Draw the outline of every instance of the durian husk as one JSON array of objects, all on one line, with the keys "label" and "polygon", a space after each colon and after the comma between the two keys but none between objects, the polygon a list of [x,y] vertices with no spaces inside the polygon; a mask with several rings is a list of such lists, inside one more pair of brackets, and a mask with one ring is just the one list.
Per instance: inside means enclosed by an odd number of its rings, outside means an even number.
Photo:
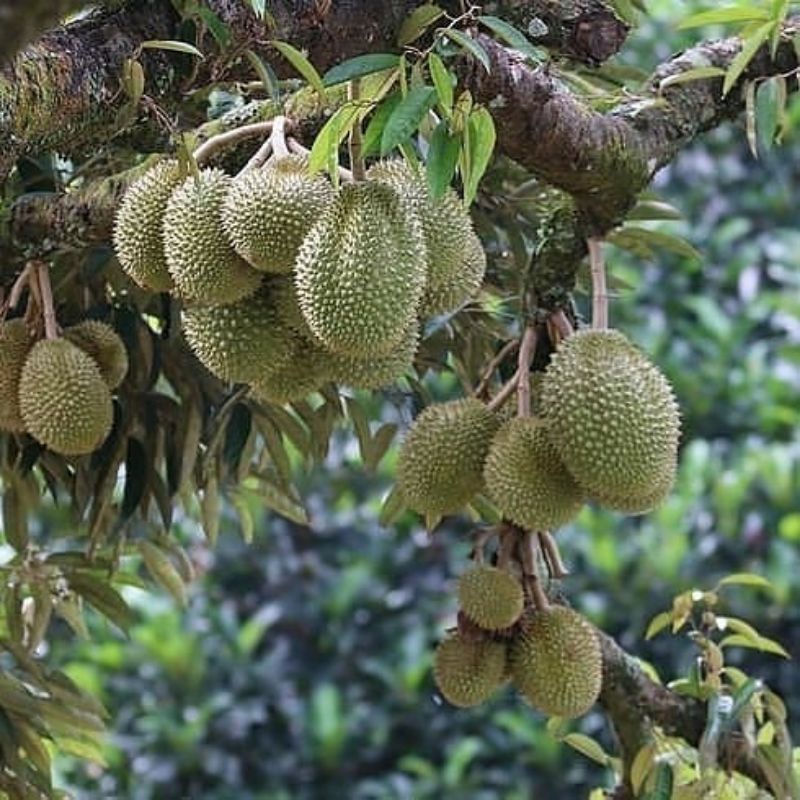
[{"label": "durian husk", "polygon": [[455,632],[443,640],[437,648],[434,660],[434,675],[438,689],[448,702],[459,707],[470,707],[478,705],[489,699],[507,680],[507,652],[505,643],[463,636]]}]

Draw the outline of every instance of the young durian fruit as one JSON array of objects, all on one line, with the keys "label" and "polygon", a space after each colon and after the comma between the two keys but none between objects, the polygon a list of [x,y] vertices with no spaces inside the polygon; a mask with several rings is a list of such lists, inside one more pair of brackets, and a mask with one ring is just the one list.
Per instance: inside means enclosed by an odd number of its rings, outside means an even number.
[{"label": "young durian fruit", "polygon": [[171,194],[183,180],[178,162],[172,158],[156,164],[130,185],[122,199],[116,215],[114,234],[114,244],[117,257],[123,269],[133,281],[142,287],[154,292],[167,292],[173,290],[173,282],[169,272],[164,252],[163,231],[163,219]]},{"label": "young durian fruit", "polygon": [[32,436],[51,450],[64,455],[78,455],[90,453],[100,446],[110,431],[113,419],[112,398],[108,387],[97,365],[90,355],[65,338],[40,340],[31,349],[23,367],[19,384],[19,398],[21,414],[26,429]]},{"label": "young durian fruit", "polygon": [[394,383],[411,369],[419,341],[419,328],[415,323],[409,329],[406,335],[395,348],[385,354],[367,358],[335,354],[329,355],[328,366],[331,380],[336,383],[359,389],[372,390],[385,387]]},{"label": "young durian fruit", "polygon": [[458,598],[461,608],[468,618],[482,629],[490,631],[505,629],[514,624],[522,614],[524,603],[524,595],[522,586],[517,578],[506,570],[486,565],[481,565],[473,568],[462,575],[458,583]]},{"label": "young durian fruit", "polygon": [[259,376],[252,384],[251,393],[258,401],[279,405],[283,405],[306,397],[319,389],[330,380],[327,365],[328,355],[316,343],[304,338],[294,338],[288,361],[280,365],[263,367]]},{"label": "young durian fruit", "polygon": [[588,499],[608,508],[630,515],[640,515],[648,513],[662,504],[668,496],[673,486],[675,476],[674,471],[667,470],[658,485],[653,486],[651,492],[635,497],[629,495],[625,493],[620,494],[608,493],[593,493]]},{"label": "young durian fruit", "polygon": [[409,214],[395,191],[383,183],[366,181],[343,186],[331,208],[312,228],[301,246],[295,269],[297,292],[303,315],[315,338],[332,352],[366,358],[386,354],[397,346],[415,321],[425,279],[424,244],[419,220]]},{"label": "young durian fruit", "polygon": [[475,706],[487,700],[505,683],[507,676],[507,649],[505,643],[464,636],[457,632],[446,637],[437,647],[434,659],[434,675],[437,686],[442,695],[453,705],[461,707]]},{"label": "young durian fruit", "polygon": [[116,389],[121,384],[128,372],[129,362],[127,351],[123,342],[114,329],[108,324],[95,320],[85,320],[64,330],[63,336],[93,358],[99,369],[109,389]]},{"label": "young durian fruit", "polygon": [[500,424],[500,418],[477,399],[468,398],[430,406],[419,415],[410,429],[400,449],[397,471],[397,485],[408,506],[419,513],[429,515],[443,515],[457,512],[483,489],[483,467],[492,440]]},{"label": "young durian fruit", "polygon": [[581,716],[597,701],[602,685],[602,655],[599,640],[592,626],[577,612],[563,606],[552,606],[548,609],[535,611],[524,620],[521,633],[511,642],[509,654],[511,680],[515,686],[534,707],[549,715],[570,718]]},{"label": "young durian fruit", "polygon": [[197,306],[185,307],[182,312],[182,322],[186,340],[197,357],[211,372],[224,381],[249,383],[259,380],[267,369],[278,369],[288,365],[293,354],[295,334],[280,319],[276,296],[272,282],[268,282],[254,294],[235,303],[217,307]]},{"label": "young durian fruit", "polygon": [[24,431],[24,424],[20,413],[19,400],[19,383],[25,361],[34,342],[23,319],[19,318],[0,323],[0,430],[19,432]]},{"label": "young durian fruit", "polygon": [[232,183],[232,178],[220,169],[210,168],[201,171],[199,177],[190,176],[170,195],[164,218],[164,246],[169,272],[174,282],[177,294],[190,303],[215,306],[234,303],[252,294],[259,287],[263,276],[236,253],[230,244],[222,227],[221,209]]},{"label": "young durian fruit", "polygon": [[613,330],[583,330],[565,339],[553,356],[542,383],[542,408],[551,440],[566,467],[588,495],[602,499],[621,509],[654,502],[654,493],[664,496],[672,485],[676,469],[680,424],[679,411],[670,385],[662,373],[620,332]]},{"label": "young durian fruit", "polygon": [[578,515],[584,500],[583,492],[561,461],[555,448],[548,437],[545,424],[540,419],[516,417],[505,423],[493,440],[485,463],[484,476],[488,495],[506,517],[519,526],[531,530],[550,530],[566,524]]},{"label": "young durian fruit", "polygon": [[367,177],[372,180],[384,182],[395,188],[409,208],[421,220],[426,252],[426,285],[420,311],[423,318],[454,311],[475,294],[482,283],[486,267],[485,253],[479,239],[474,232],[469,214],[455,192],[449,189],[442,197],[434,199],[430,196],[424,178],[405,162],[399,159],[377,162],[368,170]]},{"label": "young durian fruit", "polygon": [[326,178],[308,174],[307,159],[297,155],[289,155],[279,159],[264,169],[254,169],[233,181],[222,209],[222,225],[236,252],[258,270],[270,273],[288,273],[292,271],[301,244],[314,222],[327,210],[334,200],[334,190]]}]

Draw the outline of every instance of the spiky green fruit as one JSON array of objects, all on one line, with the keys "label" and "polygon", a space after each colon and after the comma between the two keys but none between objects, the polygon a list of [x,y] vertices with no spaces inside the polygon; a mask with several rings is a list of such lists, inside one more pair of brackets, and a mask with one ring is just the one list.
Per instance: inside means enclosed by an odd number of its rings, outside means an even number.
[{"label": "spiky green fruit", "polygon": [[531,530],[551,530],[567,523],[576,517],[583,504],[583,492],[562,463],[556,450],[548,437],[545,424],[540,419],[516,417],[506,422],[493,440],[486,460],[484,475],[488,495],[506,517],[521,527]]},{"label": "spiky green fruit", "polygon": [[440,198],[433,198],[430,194],[424,178],[404,161],[397,159],[375,163],[368,172],[368,178],[387,183],[395,189],[409,208],[420,220],[424,236],[426,255],[426,286],[421,305],[421,316],[427,317],[456,310],[475,293],[482,283],[486,267],[485,253],[479,240],[474,232],[469,214],[456,193],[448,189]]},{"label": "spiky green fruit", "polygon": [[500,424],[499,418],[477,399],[468,398],[430,406],[421,413],[409,431],[401,447],[397,471],[398,487],[408,506],[421,514],[440,515],[457,512],[483,489],[483,466],[492,440]]},{"label": "spiky green fruit", "polygon": [[548,715],[572,718],[582,715],[596,702],[602,686],[602,654],[598,638],[592,626],[579,614],[571,609],[560,606],[553,606],[546,610],[534,612],[524,623],[522,631],[511,643],[509,655],[511,679],[515,686],[532,705]]},{"label": "spiky green fruit", "polygon": [[635,496],[624,493],[619,494],[607,493],[596,493],[590,496],[589,499],[608,508],[625,514],[634,515],[646,514],[659,506],[666,500],[673,486],[675,475],[675,470],[666,471],[660,484],[653,487],[651,493]]},{"label": "spiky green fruit", "polygon": [[175,189],[168,201],[164,218],[164,247],[168,268],[178,294],[189,302],[205,305],[224,305],[236,302],[253,293],[261,283],[262,275],[237,254],[230,244],[222,227],[221,210],[232,183],[232,178],[218,168],[202,170],[199,177],[190,176]]},{"label": "spiky green fruit", "polygon": [[460,606],[469,619],[485,630],[500,630],[509,627],[515,623],[522,613],[524,605],[524,595],[522,586],[517,578],[505,570],[481,564],[463,574],[458,583],[458,598]]},{"label": "spiky green fruit", "polygon": [[300,248],[295,273],[300,305],[304,316],[314,336],[333,352],[366,357],[387,353],[399,343],[415,320],[425,278],[424,245],[418,221],[408,213],[394,190],[384,184],[367,181],[343,186],[332,207],[313,227]]},{"label": "spiky green fruit", "polygon": [[127,351],[123,342],[114,329],[108,324],[95,320],[85,320],[64,330],[63,336],[93,358],[109,388],[113,390],[121,384],[128,372],[129,362]]},{"label": "spiky green fruit", "polygon": [[419,340],[419,331],[416,324],[410,328],[406,335],[397,346],[386,354],[367,358],[335,354],[331,354],[328,362],[330,378],[333,382],[359,389],[371,390],[388,386],[394,383],[411,369]]},{"label": "spiky green fruit", "polygon": [[311,341],[302,338],[294,340],[288,362],[279,366],[263,368],[258,379],[254,381],[251,390],[253,395],[257,400],[277,405],[281,405],[304,398],[319,389],[330,380],[327,367],[328,354]]},{"label": "spiky green fruit", "polygon": [[19,406],[19,383],[25,361],[33,343],[24,319],[15,319],[0,323],[0,430],[19,432],[25,429]]},{"label": "spiky green fruit", "polygon": [[96,363],[88,354],[65,338],[38,341],[30,351],[23,367],[19,385],[20,410],[26,429],[33,437],[52,450],[65,455],[89,454],[100,446],[110,431],[113,418],[112,400],[110,392]]},{"label": "spiky green fruit", "polygon": [[271,284],[267,284],[251,296],[232,304],[218,307],[197,306],[184,308],[182,314],[183,329],[188,343],[199,360],[221,380],[248,383],[259,380],[266,370],[280,368],[288,364],[292,356],[294,341],[293,332],[281,323]]},{"label": "spiky green fruit", "polygon": [[117,257],[122,267],[132,280],[144,288],[156,292],[172,291],[173,282],[168,270],[163,244],[163,221],[168,201],[173,191],[183,180],[177,160],[169,159],[160,162],[148,170],[128,188],[117,210],[114,233],[114,244]]},{"label": "spiky green fruit", "polygon": [[333,202],[334,191],[327,179],[321,176],[311,176],[307,170],[307,160],[294,154],[280,159],[265,169],[253,170],[234,180],[222,209],[222,224],[236,252],[258,270],[271,273],[288,273],[292,271],[301,244],[313,224]]},{"label": "spiky green fruit", "polygon": [[550,436],[563,462],[586,493],[592,496],[622,498],[632,502],[648,497],[667,483],[671,484],[676,468],[680,424],[678,408],[670,385],[664,376],[622,333],[612,330],[584,330],[572,335],[563,341],[547,368],[542,386],[542,408]]},{"label": "spiky green fruit", "polygon": [[461,707],[469,707],[477,705],[489,699],[506,680],[506,669],[507,651],[504,643],[467,638],[454,633],[445,639],[437,647],[434,660],[434,675],[437,686],[442,695],[452,704]]}]

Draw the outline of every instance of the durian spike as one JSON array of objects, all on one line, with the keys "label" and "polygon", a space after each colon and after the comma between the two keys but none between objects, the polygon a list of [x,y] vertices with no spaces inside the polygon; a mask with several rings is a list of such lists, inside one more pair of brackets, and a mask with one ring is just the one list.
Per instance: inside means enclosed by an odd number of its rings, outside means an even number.
[{"label": "durian spike", "polygon": [[520,344],[520,340],[516,338],[506,343],[486,367],[479,383],[474,390],[474,395],[481,399],[486,399],[491,381],[495,372],[507,357],[514,353]]},{"label": "durian spike", "polygon": [[[353,175],[354,180],[361,181],[365,179],[365,175],[366,169],[363,154],[363,143],[361,123],[360,117],[357,116],[354,124],[350,131],[349,142],[349,151],[350,165]],[[360,90],[361,86],[359,78],[355,78],[348,83],[348,101],[357,104],[360,98]]]},{"label": "durian spike", "polygon": [[[308,156],[311,151],[303,146],[301,143],[292,137],[287,138],[288,147],[290,152],[301,155]],[[350,182],[354,181],[353,173],[349,170],[341,166],[339,166],[338,170],[340,178],[345,181]]]},{"label": "durian spike", "polygon": [[536,561],[539,550],[539,539],[530,531],[525,531],[520,542],[520,557],[523,569],[523,585],[530,593],[535,608],[540,611],[545,611],[551,606],[540,582]]},{"label": "durian spike", "polygon": [[217,135],[209,139],[193,151],[192,156],[193,160],[200,166],[208,160],[217,151],[246,138],[266,135],[272,133],[273,120],[241,126]]},{"label": "durian spike", "polygon": [[531,394],[530,377],[530,370],[536,349],[538,336],[536,328],[530,325],[525,329],[520,346],[518,359],[517,408],[518,417],[529,417],[531,410],[530,398]]},{"label": "durian spike", "polygon": [[41,261],[33,262],[37,277],[39,289],[41,296],[46,339],[56,339],[59,335],[59,329],[55,313],[53,296],[49,273],[49,269],[46,263]]},{"label": "durian spike", "polygon": [[603,330],[608,328],[608,300],[605,265],[601,239],[591,236],[587,241],[589,251],[592,286],[592,327],[597,330]]},{"label": "durian spike", "polygon": [[548,531],[540,531],[538,534],[540,548],[549,572],[550,578],[555,579],[564,578],[570,574],[561,557],[558,545],[552,534]]}]

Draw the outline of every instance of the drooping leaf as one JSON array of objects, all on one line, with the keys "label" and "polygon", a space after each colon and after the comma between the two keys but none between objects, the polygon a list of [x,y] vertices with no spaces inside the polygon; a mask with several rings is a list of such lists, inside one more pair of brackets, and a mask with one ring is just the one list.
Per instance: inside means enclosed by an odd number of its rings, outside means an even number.
[{"label": "drooping leaf", "polygon": [[203,54],[193,45],[187,42],[171,40],[146,40],[139,46],[143,49],[157,49],[177,52],[195,56],[201,59],[204,58]]},{"label": "drooping leaf", "polygon": [[408,94],[398,103],[387,120],[382,133],[380,151],[382,156],[388,154],[391,150],[407,140],[418,128],[422,120],[435,103],[436,99],[436,90],[429,86],[423,86],[408,90]]},{"label": "drooping leaf", "polygon": [[163,587],[181,606],[186,606],[187,602],[186,585],[168,555],[156,545],[148,541],[143,540],[138,542],[138,547],[148,571],[157,583]]},{"label": "drooping leaf", "polygon": [[461,31],[456,29],[449,28],[440,30],[441,35],[449,39],[466,51],[479,61],[485,69],[487,73],[491,72],[491,64],[490,59],[485,49],[473,39]]},{"label": "drooping leaf", "polygon": [[441,58],[435,53],[430,53],[428,60],[428,65],[431,78],[437,93],[438,101],[440,107],[445,116],[452,114],[454,99],[454,80]]},{"label": "drooping leaf", "polygon": [[399,55],[384,53],[376,53],[362,55],[345,61],[333,67],[325,73],[322,79],[325,86],[328,87],[388,69],[398,68],[400,60]]},{"label": "drooping leaf", "polygon": [[771,21],[758,28],[743,41],[741,50],[733,60],[728,68],[723,84],[723,95],[727,95],[742,75],[757,51],[770,35],[773,25]]},{"label": "drooping leaf", "polygon": [[546,57],[545,52],[534,46],[522,32],[506,21],[495,16],[486,15],[477,17],[478,22],[482,24],[508,45],[536,63],[544,61]]},{"label": "drooping leaf", "polygon": [[425,33],[431,25],[444,15],[445,11],[433,3],[427,3],[414,9],[406,18],[401,25],[397,38],[397,42],[400,47],[404,47],[412,43]]},{"label": "drooping leaf", "polygon": [[474,109],[471,113],[468,120],[468,136],[466,142],[469,152],[469,174],[464,176],[464,201],[467,206],[471,205],[476,196],[481,179],[485,173],[493,154],[496,141],[496,132],[492,116],[485,107],[480,106]]},{"label": "drooping leaf", "polygon": [[449,187],[451,183],[458,165],[459,154],[461,145],[461,137],[450,133],[449,124],[443,119],[435,129],[431,138],[426,167],[426,172],[428,187],[431,195],[434,199],[442,197]]},{"label": "drooping leaf", "polygon": [[578,733],[570,733],[563,737],[562,741],[577,751],[594,761],[603,766],[607,766],[609,762],[610,758],[597,741],[588,736]]},{"label": "drooping leaf", "polygon": [[309,85],[317,91],[321,97],[325,97],[325,86],[320,75],[316,69],[302,52],[288,43],[278,40],[270,40],[269,44],[277,50],[306,81]]},{"label": "drooping leaf", "polygon": [[678,25],[678,30],[683,30],[715,24],[722,24],[757,21],[770,19],[767,10],[759,7],[753,3],[720,8],[693,14],[682,20]]}]

